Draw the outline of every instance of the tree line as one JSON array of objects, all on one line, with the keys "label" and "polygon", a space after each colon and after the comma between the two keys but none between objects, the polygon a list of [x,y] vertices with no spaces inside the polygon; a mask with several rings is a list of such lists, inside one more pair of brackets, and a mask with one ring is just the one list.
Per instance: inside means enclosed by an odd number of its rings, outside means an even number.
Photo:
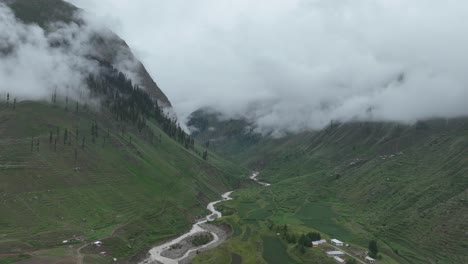
[{"label": "tree line", "polygon": [[151,118],[157,121],[163,131],[170,137],[181,144],[188,149],[195,149],[195,140],[181,128],[176,119],[169,117],[159,105],[157,101],[150,98],[150,96],[142,89],[138,85],[134,85],[131,80],[121,72],[112,67],[98,76],[88,76],[87,83],[93,97],[98,97],[111,112],[118,121],[128,122],[134,125],[138,130],[140,134],[145,133],[152,141],[157,137],[147,124],[147,120]]}]

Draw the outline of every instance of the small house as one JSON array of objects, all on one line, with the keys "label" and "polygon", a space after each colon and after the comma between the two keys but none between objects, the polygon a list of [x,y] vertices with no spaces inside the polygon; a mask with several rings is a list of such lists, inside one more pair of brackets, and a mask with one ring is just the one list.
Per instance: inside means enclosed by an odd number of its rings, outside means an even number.
[{"label": "small house", "polygon": [[345,244],[341,241],[336,239],[331,239],[331,243],[336,246],[342,246]]},{"label": "small house", "polygon": [[93,244],[96,246],[100,247],[101,245],[102,247],[102,242],[100,241],[95,241]]},{"label": "small house", "polygon": [[366,258],[365,256],[365,261],[368,263],[376,263],[375,259],[372,258],[368,256]]},{"label": "small house", "polygon": [[344,255],[345,253],[341,251],[329,251],[328,250],[327,255],[332,256]]},{"label": "small house", "polygon": [[344,264],[345,262],[345,260],[337,256],[335,256],[333,257],[336,262],[340,264]]},{"label": "small house", "polygon": [[321,245],[326,243],[326,240],[324,239],[316,241],[314,241],[312,243],[312,247],[319,247]]}]

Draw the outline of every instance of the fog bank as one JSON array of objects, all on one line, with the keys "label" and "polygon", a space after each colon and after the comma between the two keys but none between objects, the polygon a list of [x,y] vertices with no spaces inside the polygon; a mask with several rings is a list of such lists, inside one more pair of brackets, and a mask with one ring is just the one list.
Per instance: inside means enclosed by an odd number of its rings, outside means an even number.
[{"label": "fog bank", "polygon": [[296,131],[322,128],[332,120],[381,120],[407,122],[434,117],[453,117],[468,114],[468,54],[465,50],[468,45],[468,24],[464,22],[468,13],[468,2],[455,0],[440,1],[434,0],[291,0],[187,1],[179,0],[163,1],[141,0],[71,0],[71,2],[90,11],[103,23],[109,26],[127,41],[171,100],[180,117],[187,117],[192,111],[205,106],[214,107],[228,116],[246,117],[254,121],[259,131]]}]

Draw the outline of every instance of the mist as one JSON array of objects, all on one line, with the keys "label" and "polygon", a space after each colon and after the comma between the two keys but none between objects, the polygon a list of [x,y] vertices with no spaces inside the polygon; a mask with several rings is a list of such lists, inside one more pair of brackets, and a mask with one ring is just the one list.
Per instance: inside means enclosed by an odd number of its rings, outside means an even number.
[{"label": "mist", "polygon": [[352,120],[393,121],[409,123],[422,119],[437,117],[454,117],[468,115],[468,54],[466,50],[468,43],[468,25],[465,21],[468,10],[468,2],[453,0],[442,1],[432,0],[291,0],[187,1],[179,0],[163,1],[141,0],[71,0],[72,3],[87,10],[101,22],[123,37],[147,67],[150,73],[170,99],[182,121],[195,110],[208,106],[222,112],[225,117],[244,117],[254,122],[257,131],[281,133],[323,128],[332,120],[344,122]]},{"label": "mist", "polygon": [[[114,67],[127,75],[136,84],[140,83],[136,71],[138,63],[129,50],[125,48],[115,34],[98,21],[88,17],[83,12],[76,12],[73,22],[68,23],[56,22],[48,24],[46,30],[35,24],[26,24],[17,19],[9,7],[0,3],[0,95],[3,99],[8,93],[12,99],[25,100],[49,100],[54,93],[62,97],[66,97],[79,101],[84,101],[88,104],[98,106],[98,100],[90,96],[87,86],[87,77],[94,75],[99,75],[102,69],[96,58],[111,61]],[[113,51],[109,51],[96,43],[97,37],[111,43]]]}]

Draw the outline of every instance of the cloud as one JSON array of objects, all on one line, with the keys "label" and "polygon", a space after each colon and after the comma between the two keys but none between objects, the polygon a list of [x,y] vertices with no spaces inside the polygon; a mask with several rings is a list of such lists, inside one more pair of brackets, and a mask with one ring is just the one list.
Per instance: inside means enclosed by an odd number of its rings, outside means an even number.
[{"label": "cloud", "polygon": [[7,93],[20,100],[30,99],[48,100],[55,91],[61,96],[67,96],[71,98],[93,104],[97,102],[96,97],[91,100],[87,86],[87,78],[91,75],[98,75],[101,71],[98,59],[108,62],[131,78],[135,83],[139,83],[136,72],[139,65],[130,50],[126,48],[124,42],[97,20],[91,19],[80,12],[76,12],[73,22],[66,24],[62,22],[55,22],[48,25],[46,30],[35,24],[26,24],[17,19],[9,7],[0,3],[0,92],[4,97]]},{"label": "cloud", "polygon": [[96,63],[85,58],[83,54],[89,54],[89,45],[84,45],[89,37],[89,31],[75,24],[53,24],[51,32],[46,32],[37,25],[27,25],[17,20],[12,12],[7,6],[0,4],[0,90],[2,94],[10,93],[12,97],[17,97],[21,100],[28,99],[49,99],[55,90],[62,95],[78,99],[87,97],[87,90],[83,89],[86,77],[91,73],[97,71],[98,67]]},{"label": "cloud", "polygon": [[297,131],[322,128],[332,120],[381,120],[407,122],[434,117],[453,117],[468,114],[468,54],[466,50],[468,43],[468,24],[464,22],[468,11],[468,2],[456,0],[439,1],[435,0],[265,0],[213,1],[209,0],[191,1],[176,0],[166,1],[140,0],[72,0],[71,2],[90,11],[127,41],[172,101],[180,117],[186,117],[193,111],[204,106],[214,107],[228,116],[243,116],[254,121],[258,131]]}]

